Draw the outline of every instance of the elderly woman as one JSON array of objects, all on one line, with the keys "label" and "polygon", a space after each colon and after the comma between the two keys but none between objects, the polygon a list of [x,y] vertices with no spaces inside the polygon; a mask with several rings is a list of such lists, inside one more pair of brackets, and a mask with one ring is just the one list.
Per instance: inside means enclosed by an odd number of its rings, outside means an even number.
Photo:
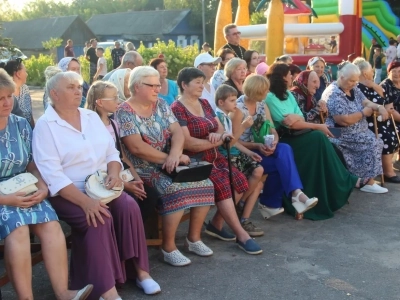
[{"label": "elderly woman", "polygon": [[243,60],[239,58],[232,58],[226,65],[224,70],[225,74],[225,77],[229,79],[223,83],[231,86],[236,89],[238,93],[238,97],[242,96],[243,94],[243,84],[246,77],[247,71],[247,66],[246,61]]},{"label": "elderly woman", "polygon": [[[32,274],[30,244],[30,231],[40,238],[44,261],[57,299],[86,299],[93,287],[89,285],[77,292],[68,290],[68,276],[67,255],[65,239],[54,210],[46,199],[48,190],[32,158],[32,146],[31,142],[32,130],[26,119],[10,114],[13,106],[13,99],[12,95],[15,89],[15,84],[12,79],[4,70],[0,70],[0,101],[1,105],[0,122],[1,138],[4,144],[0,149],[0,158],[3,163],[0,168],[1,174],[0,181],[2,182],[19,174],[29,172],[38,179],[36,186],[38,190],[32,194],[27,195],[23,192],[18,192],[6,195],[0,195],[0,209],[1,213],[0,224],[0,240],[5,239],[5,263],[8,274],[19,299],[33,299],[32,286]],[[81,288],[85,284],[81,281],[77,288]]]},{"label": "elderly woman", "polygon": [[[288,89],[291,85],[291,78],[289,68],[281,63],[271,66],[268,76],[271,81],[271,91],[268,95],[266,101],[277,129],[281,136],[281,141],[288,144],[292,147],[297,166],[304,185],[305,192],[318,196],[319,203],[311,210],[303,215],[306,219],[321,220],[333,217],[335,211],[345,205],[354,187],[360,188],[368,183],[369,178],[359,178],[351,174],[341,162],[327,136],[334,137],[326,125],[307,121],[307,108],[302,110],[299,106],[294,95],[299,95],[299,91],[293,95]],[[297,79],[297,85],[300,86],[300,79],[308,75],[308,81],[302,80],[304,92],[312,97],[319,83],[318,78],[314,71],[303,71]],[[313,109],[315,102],[311,101],[308,108]],[[285,206],[291,208],[290,202],[286,200]],[[310,145],[315,150],[310,152]],[[315,121],[311,114],[311,121]]]},{"label": "elderly woman", "polygon": [[253,50],[247,50],[244,54],[244,60],[246,61],[247,67],[247,76],[251,74],[254,74],[257,66],[260,62],[259,54],[257,51]]},{"label": "elderly woman", "polygon": [[[218,151],[218,147],[224,143],[225,138],[231,135],[224,132],[224,128],[207,100],[199,99],[202,93],[205,76],[203,72],[195,68],[184,68],[179,72],[177,82],[182,96],[171,107],[182,128],[184,137],[184,145],[185,153],[192,157],[201,157],[202,160],[212,163],[213,167],[210,179],[213,182],[215,191],[215,200],[217,207],[217,211],[213,218],[206,227],[206,233],[210,235],[225,241],[236,240],[240,249],[249,254],[259,254],[263,252],[259,246],[242,227],[235,210],[235,204],[233,203],[228,174],[228,163],[226,158]],[[234,185],[238,201],[243,193],[248,190],[248,184],[245,176],[232,166]],[[225,220],[229,226],[237,236],[237,238],[223,229],[223,224]]]},{"label": "elderly woman", "polygon": [[160,58],[156,58],[151,60],[149,65],[151,66],[159,72],[160,76],[160,78],[161,88],[158,96],[165,101],[170,105],[175,101],[178,96],[178,88],[176,82],[167,78],[168,74],[168,68],[167,64],[164,59]]},{"label": "elderly woman", "polygon": [[13,95],[14,101],[18,102],[18,105],[22,112],[22,116],[27,119],[29,123],[33,128],[35,124],[33,117],[32,106],[32,101],[29,90],[28,86],[26,84],[28,74],[25,66],[20,58],[14,60],[10,60],[5,63],[0,63],[0,68],[5,69],[8,75],[12,77],[15,84],[15,90]]},{"label": "elderly woman", "polygon": [[211,79],[211,83],[213,86],[215,90],[222,84],[226,81],[226,78],[224,72],[224,68],[226,64],[230,59],[234,58],[236,54],[235,53],[234,51],[228,48],[220,48],[222,49],[218,50],[217,55],[219,57],[221,57],[221,62],[218,64],[217,69],[214,73]]},{"label": "elderly woman", "polygon": [[82,95],[81,85],[83,81],[80,75],[69,71],[56,74],[47,82],[46,87],[51,103],[37,123],[33,136],[33,156],[52,195],[50,202],[60,218],[72,227],[71,284],[73,288],[82,284],[93,283],[94,287],[89,299],[121,299],[118,295],[115,285],[124,283],[129,278],[136,278],[136,283],[147,294],[160,293],[160,286],[150,277],[146,242],[140,210],[135,200],[124,192],[117,198],[106,204],[98,200],[90,198],[85,192],[85,178],[98,170],[106,170],[108,175],[104,180],[104,185],[109,189],[121,187],[122,183],[119,177],[121,162],[113,140],[97,114],[90,110],[79,108]]},{"label": "elderly woman", "polygon": [[321,57],[312,57],[308,62],[307,66],[307,70],[311,70],[316,72],[319,78],[320,84],[314,96],[318,102],[321,98],[322,94],[326,88],[330,83],[328,76],[324,73],[326,64],[325,60]]},{"label": "elderly woman", "polygon": [[[382,155],[382,162],[383,172],[385,176],[385,181],[395,183],[400,183],[400,177],[396,175],[393,166],[392,160],[395,153],[396,153],[399,146],[399,142],[396,136],[396,127],[391,118],[390,118],[384,122],[380,122],[378,118],[377,122],[376,122],[379,135],[384,144]],[[390,97],[386,97],[384,93],[384,89],[373,81],[374,75],[373,67],[363,58],[359,57],[352,62],[359,67],[361,73],[359,82],[357,86],[367,99],[377,104],[382,105],[385,107],[389,114],[394,114],[394,109],[392,100]],[[375,133],[374,118],[372,117],[367,118],[368,125],[370,130]]]},{"label": "elderly woman", "polygon": [[186,164],[190,161],[188,157],[182,154],[184,142],[184,137],[181,129],[175,117],[167,103],[163,100],[158,98],[158,94],[161,87],[159,80],[159,73],[153,67],[144,66],[133,69],[129,81],[130,98],[119,106],[116,114],[116,118],[120,131],[120,136],[123,142],[126,154],[142,180],[146,184],[157,189],[160,194],[158,212],[162,216],[163,224],[163,235],[162,252],[166,263],[175,266],[184,266],[191,263],[190,259],[184,256],[177,248],[175,242],[176,231],[185,209],[190,208],[190,219],[189,232],[185,240],[185,246],[189,251],[201,256],[210,256],[214,252],[201,241],[201,228],[210,206],[214,204],[214,190],[210,179],[196,182],[176,183],[165,173],[170,173],[180,164]]},{"label": "elderly woman", "polygon": [[127,100],[130,96],[130,93],[128,85],[130,75],[132,70],[128,68],[126,69],[119,69],[115,70],[111,76],[110,75],[109,81],[114,84],[117,88],[119,101],[123,102]]},{"label": "elderly woman", "polygon": [[[63,57],[65,58],[61,59],[57,66],[62,72],[63,72],[71,71],[81,75],[81,67],[79,62],[77,58],[71,57]],[[85,82],[83,82],[82,89],[83,89],[82,98],[80,106],[82,108],[85,106],[87,93],[89,88],[89,85]],[[46,91],[45,89],[43,97],[43,101],[44,109],[46,109],[49,104],[48,101],[48,96]],[[46,81],[49,79],[48,76],[53,76],[51,75],[46,76],[46,71],[45,73]],[[54,70],[49,73],[51,73],[55,70],[53,69]]]},{"label": "elderly woman", "polygon": [[343,154],[348,169],[353,174],[363,178],[370,178],[368,184],[361,188],[361,191],[373,193],[385,193],[389,191],[374,183],[374,178],[382,173],[382,164],[381,157],[383,148],[383,144],[382,140],[376,138],[372,131],[368,130],[368,123],[366,118],[372,115],[374,111],[379,112],[383,121],[388,120],[388,114],[384,106],[374,103],[366,98],[357,86],[361,73],[358,67],[351,63],[346,62],[341,65],[339,69],[337,82],[332,83],[325,91],[321,99],[327,102],[328,116],[326,123],[327,126],[341,128],[341,135],[330,139],[335,144]]}]

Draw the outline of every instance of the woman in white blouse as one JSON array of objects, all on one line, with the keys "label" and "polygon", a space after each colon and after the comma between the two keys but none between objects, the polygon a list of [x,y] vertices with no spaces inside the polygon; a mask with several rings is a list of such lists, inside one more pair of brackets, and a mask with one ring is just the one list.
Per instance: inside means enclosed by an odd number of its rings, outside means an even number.
[{"label": "woman in white blouse", "polygon": [[129,278],[136,277],[136,284],[148,294],[160,293],[160,286],[150,277],[146,243],[140,210],[135,200],[125,193],[106,205],[87,196],[84,191],[85,178],[97,170],[107,170],[108,175],[105,180],[109,188],[121,186],[119,175],[121,164],[118,152],[110,135],[97,114],[90,110],[79,108],[82,95],[82,79],[80,75],[72,72],[58,73],[47,82],[46,88],[51,104],[37,123],[33,136],[33,156],[52,196],[49,200],[60,218],[70,225],[72,230],[71,287],[91,282],[94,286],[93,291],[88,299],[103,299],[116,300],[120,298],[115,287],[116,283],[122,284]]}]

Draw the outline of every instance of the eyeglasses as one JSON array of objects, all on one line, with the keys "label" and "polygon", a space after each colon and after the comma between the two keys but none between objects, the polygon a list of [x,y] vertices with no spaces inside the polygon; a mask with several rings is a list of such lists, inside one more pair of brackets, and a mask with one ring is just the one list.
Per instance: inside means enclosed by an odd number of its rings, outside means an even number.
[{"label": "eyeglasses", "polygon": [[154,89],[161,89],[161,85],[159,84],[150,84],[142,82],[142,84],[150,87]]},{"label": "eyeglasses", "polygon": [[234,71],[238,72],[247,72],[248,69],[246,68],[239,68]]},{"label": "eyeglasses", "polygon": [[238,35],[241,35],[241,32],[239,31],[235,32],[230,34],[236,36]]},{"label": "eyeglasses", "polygon": [[98,100],[103,100],[110,101],[119,102],[119,97],[117,96],[110,98],[101,98]]}]

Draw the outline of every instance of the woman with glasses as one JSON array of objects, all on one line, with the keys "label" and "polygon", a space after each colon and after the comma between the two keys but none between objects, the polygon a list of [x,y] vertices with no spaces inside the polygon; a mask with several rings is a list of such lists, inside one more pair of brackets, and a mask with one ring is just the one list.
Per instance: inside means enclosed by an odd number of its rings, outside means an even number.
[{"label": "woman with glasses", "polygon": [[322,95],[322,94],[326,88],[330,83],[330,81],[325,71],[326,62],[325,61],[322,57],[313,57],[308,61],[307,70],[315,71],[317,74],[319,78],[320,83],[318,88],[314,96],[317,102],[321,99]]},{"label": "woman with glasses", "polygon": [[[33,157],[51,194],[50,201],[59,218],[67,223],[72,229],[71,276],[70,280],[72,288],[91,283],[94,287],[89,299],[94,300],[103,299],[120,300],[115,286],[123,284],[129,279],[136,278],[136,284],[148,294],[161,292],[159,287],[149,274],[149,266],[142,221],[140,212],[134,199],[124,192],[117,198],[106,204],[85,194],[85,179],[98,170],[104,170],[109,175],[103,180],[108,189],[121,188],[122,182],[119,176],[122,164],[114,142],[97,113],[90,110],[79,108],[82,95],[82,78],[79,74],[69,71],[55,74],[45,85],[51,103],[37,123],[33,135]],[[115,99],[115,94],[108,96]]]},{"label": "woman with glasses", "polygon": [[224,83],[236,89],[238,93],[238,97],[239,97],[243,95],[243,84],[246,77],[247,71],[247,66],[246,62],[242,59],[238,58],[232,58],[226,65],[224,70],[225,76],[227,79]]},{"label": "woman with glasses", "polygon": [[189,231],[185,239],[185,247],[188,251],[204,257],[212,255],[213,251],[202,242],[200,233],[203,223],[211,205],[214,205],[214,189],[212,183],[209,179],[197,182],[175,183],[169,175],[179,164],[188,164],[190,161],[189,157],[183,154],[184,136],[178,122],[167,103],[158,97],[161,88],[160,75],[157,70],[149,66],[141,66],[134,69],[131,74],[129,81],[130,98],[119,106],[116,115],[116,120],[119,127],[120,134],[127,157],[144,183],[157,189],[160,194],[158,212],[162,217],[163,226],[162,251],[164,261],[173,266],[184,266],[190,264],[191,260],[180,252],[175,243],[175,234],[185,209],[190,209],[190,218]]},{"label": "woman with glasses", "polygon": [[151,60],[149,65],[158,71],[160,75],[160,79],[161,87],[159,95],[159,98],[163,99],[165,101],[170,105],[173,103],[178,96],[178,88],[176,82],[167,78],[168,74],[168,68],[167,64],[164,59],[160,58],[156,58]]},{"label": "woman with glasses", "polygon": [[5,63],[0,63],[0,68],[5,69],[8,74],[12,77],[15,84],[15,90],[13,95],[14,97],[14,101],[18,101],[18,105],[22,112],[22,116],[27,119],[29,123],[33,128],[35,124],[33,116],[32,105],[32,101],[29,90],[28,86],[26,84],[28,74],[25,66],[20,58],[16,58]]},{"label": "woman with glasses", "polygon": [[222,84],[226,81],[226,78],[224,72],[224,68],[227,62],[231,59],[235,57],[235,53],[233,50],[226,48],[222,48],[217,52],[217,56],[221,58],[221,62],[218,64],[217,69],[214,73],[211,79],[211,83],[213,86],[215,90]]}]

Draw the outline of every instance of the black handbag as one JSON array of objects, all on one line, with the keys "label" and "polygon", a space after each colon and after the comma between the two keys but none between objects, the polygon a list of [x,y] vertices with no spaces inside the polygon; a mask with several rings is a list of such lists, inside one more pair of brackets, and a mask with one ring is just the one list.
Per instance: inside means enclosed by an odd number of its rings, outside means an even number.
[{"label": "black handbag", "polygon": [[213,164],[205,161],[194,161],[193,162],[191,158],[191,163],[188,165],[179,165],[176,169],[169,173],[164,169],[161,171],[168,176],[171,177],[173,182],[181,182],[179,183],[188,182],[193,182],[200,181],[208,179],[212,172]]},{"label": "black handbag", "polygon": [[278,131],[279,136],[282,137],[295,137],[300,136],[304,134],[308,133],[312,131],[312,129],[307,129],[309,128],[297,130],[291,129],[284,127],[280,127]]}]

